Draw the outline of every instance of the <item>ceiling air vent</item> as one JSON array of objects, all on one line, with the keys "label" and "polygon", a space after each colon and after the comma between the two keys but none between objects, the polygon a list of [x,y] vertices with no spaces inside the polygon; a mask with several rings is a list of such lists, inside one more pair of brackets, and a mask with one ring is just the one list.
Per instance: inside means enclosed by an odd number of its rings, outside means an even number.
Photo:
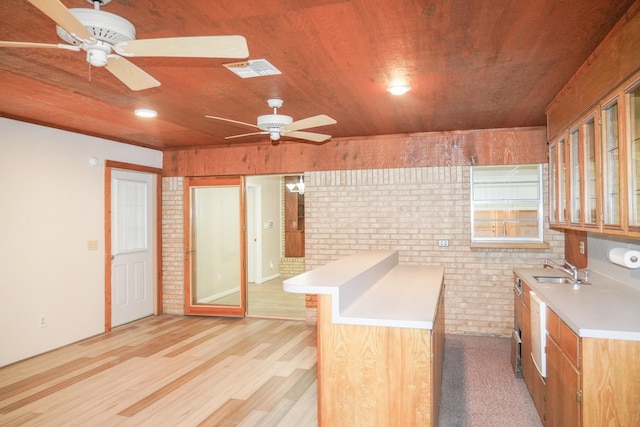
[{"label": "ceiling air vent", "polygon": [[223,65],[234,73],[242,78],[248,78],[281,74],[281,72],[265,59],[258,59],[226,64]]}]

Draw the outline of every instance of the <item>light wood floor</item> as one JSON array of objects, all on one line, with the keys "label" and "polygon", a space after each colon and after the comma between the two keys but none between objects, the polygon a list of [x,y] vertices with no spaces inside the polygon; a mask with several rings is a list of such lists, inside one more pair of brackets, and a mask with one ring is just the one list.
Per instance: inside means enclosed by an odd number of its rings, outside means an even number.
[{"label": "light wood floor", "polygon": [[295,293],[285,292],[282,287],[283,278],[278,278],[260,284],[248,283],[248,316],[269,317],[291,319],[305,319],[305,295]]},{"label": "light wood floor", "polygon": [[0,426],[297,426],[317,426],[316,339],[315,326],[306,325],[302,322],[252,318],[236,319],[162,315],[150,317],[116,328],[112,332],[24,361],[0,369]]},{"label": "light wood floor", "polygon": [[[277,278],[260,284],[252,283],[248,283],[247,316],[258,317],[303,320],[305,319],[305,295],[295,293],[285,292],[282,287],[283,278]],[[239,292],[218,299],[211,302],[212,304],[237,306],[239,299]]]}]

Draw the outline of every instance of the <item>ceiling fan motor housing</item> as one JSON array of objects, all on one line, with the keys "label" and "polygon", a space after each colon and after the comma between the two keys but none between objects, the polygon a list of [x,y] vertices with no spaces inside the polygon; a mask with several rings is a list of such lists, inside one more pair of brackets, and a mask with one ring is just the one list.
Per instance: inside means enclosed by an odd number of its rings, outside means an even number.
[{"label": "ceiling fan motor housing", "polygon": [[[119,16],[105,11],[85,8],[73,8],[69,10],[87,29],[98,40],[112,45],[123,42],[135,40],[136,33],[135,28],[131,22]],[[56,29],[58,36],[65,41],[73,45],[82,46],[83,42],[74,37],[58,25]]]},{"label": "ceiling fan motor housing", "polygon": [[261,130],[265,131],[274,132],[274,131],[281,132],[283,127],[292,123],[293,121],[292,117],[286,115],[274,114],[268,114],[259,116],[257,121],[257,125]]}]

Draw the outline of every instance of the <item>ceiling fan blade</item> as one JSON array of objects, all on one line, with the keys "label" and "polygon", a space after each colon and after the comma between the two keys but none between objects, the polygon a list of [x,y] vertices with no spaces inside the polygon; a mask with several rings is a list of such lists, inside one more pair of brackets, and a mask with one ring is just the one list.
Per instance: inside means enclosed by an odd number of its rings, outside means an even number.
[{"label": "ceiling fan blade", "polygon": [[150,57],[190,57],[213,58],[245,58],[249,56],[246,40],[243,36],[233,35],[231,36],[204,36],[149,39],[133,40],[119,43],[114,46],[114,50],[119,54],[129,57],[137,56]]},{"label": "ceiling fan blade", "polygon": [[126,59],[116,55],[110,55],[105,68],[131,89],[137,91],[159,86],[160,82],[140,68]]},{"label": "ceiling fan blade", "polygon": [[75,38],[87,44],[94,44],[98,41],[95,38],[75,16],[58,0],[27,0],[40,10]]},{"label": "ceiling fan blade", "polygon": [[260,132],[256,132],[244,134],[234,135],[225,137],[225,139],[231,139],[249,136],[256,135],[269,134],[269,132],[262,131]]},{"label": "ceiling fan blade", "polygon": [[283,127],[283,130],[287,132],[316,127],[334,124],[338,123],[333,119],[326,115],[318,115],[308,118],[299,120],[292,123]]},{"label": "ceiling fan blade", "polygon": [[246,126],[257,128],[260,129],[257,125],[239,121],[234,120],[226,118],[214,116],[206,115],[205,117],[218,120],[239,124]]},{"label": "ceiling fan blade", "polygon": [[4,41],[0,41],[0,47],[7,47],[11,48],[15,47],[20,48],[52,48],[65,49],[73,51],[80,51],[82,47],[64,44],[50,44],[42,43],[22,42]]},{"label": "ceiling fan blade", "polygon": [[329,140],[331,137],[331,135],[316,133],[308,132],[294,131],[292,132],[285,132],[284,135],[285,136],[317,142],[323,142]]}]

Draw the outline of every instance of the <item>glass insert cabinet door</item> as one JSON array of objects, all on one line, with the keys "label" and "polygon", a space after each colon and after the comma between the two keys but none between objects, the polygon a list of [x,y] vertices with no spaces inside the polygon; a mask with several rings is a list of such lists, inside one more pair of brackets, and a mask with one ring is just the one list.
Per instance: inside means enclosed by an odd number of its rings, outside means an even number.
[{"label": "glass insert cabinet door", "polygon": [[627,92],[628,110],[628,139],[629,143],[628,150],[630,172],[629,177],[629,227],[640,227],[640,83],[638,83]]},{"label": "glass insert cabinet door", "polygon": [[566,190],[567,174],[566,160],[567,156],[565,152],[566,149],[565,138],[561,138],[558,142],[557,151],[558,184],[558,205],[557,209],[558,221],[561,224],[566,224],[567,220],[567,207]]},{"label": "glass insert cabinet door", "polygon": [[568,159],[569,185],[569,222],[572,224],[581,224],[581,208],[582,204],[581,199],[581,186],[579,148],[579,128],[575,128],[569,132]]},{"label": "glass insert cabinet door", "polygon": [[596,148],[596,144],[595,121],[593,116],[584,121],[582,127],[582,152],[584,168],[584,220],[585,226],[592,227],[598,227],[597,206],[597,172],[596,168],[597,162],[596,157],[597,153]]},{"label": "glass insert cabinet door", "polygon": [[617,228],[621,226],[621,211],[620,207],[621,199],[620,192],[621,188],[620,183],[620,162],[619,131],[618,108],[618,101],[614,100],[602,108],[602,122],[603,146],[604,154],[603,159],[604,227],[610,227]]},{"label": "glass insert cabinet door", "polygon": [[557,143],[551,143],[549,150],[549,167],[548,171],[549,181],[549,223],[553,225],[557,223],[557,184],[558,186],[557,177]]},{"label": "glass insert cabinet door", "polygon": [[242,178],[238,177],[208,178],[185,178],[185,269],[185,314],[221,316],[245,316],[246,291],[244,222],[244,199]]}]

